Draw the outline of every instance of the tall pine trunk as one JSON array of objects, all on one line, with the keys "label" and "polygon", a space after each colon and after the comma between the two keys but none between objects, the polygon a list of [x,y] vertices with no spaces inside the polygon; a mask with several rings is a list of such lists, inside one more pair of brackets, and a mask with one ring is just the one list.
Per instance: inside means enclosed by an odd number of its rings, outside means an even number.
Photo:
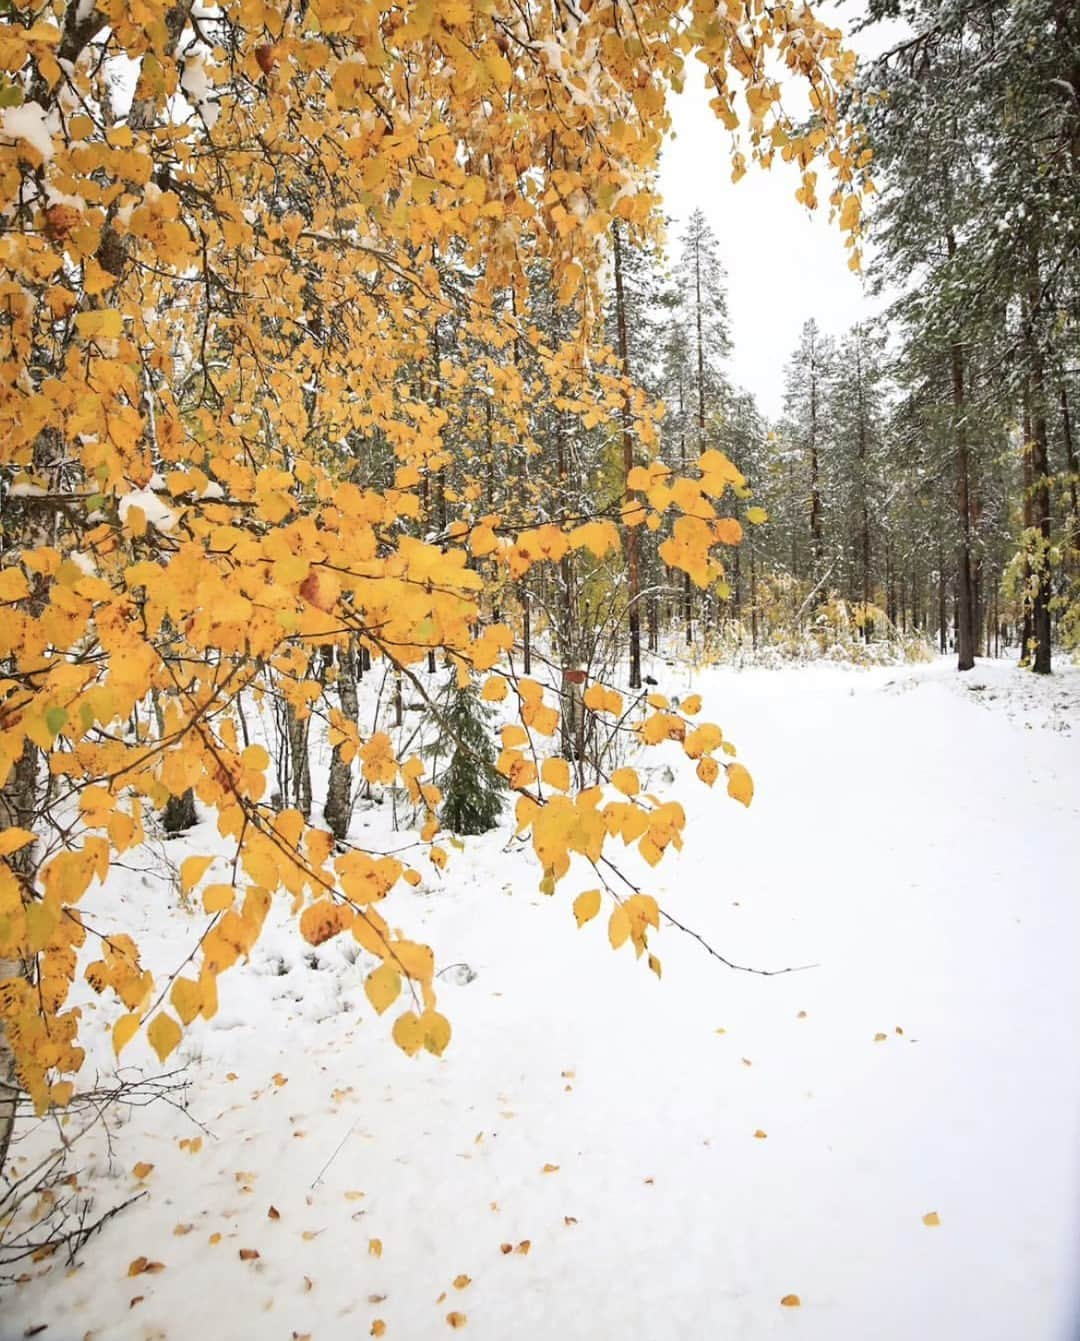
[{"label": "tall pine trunk", "polygon": [[[629,594],[629,684],[632,689],[641,688],[640,580],[638,527],[627,524],[626,536]],[[630,374],[623,272],[621,231],[617,222],[613,227],[615,296],[618,348],[623,376],[628,379]],[[624,495],[627,505],[631,500],[628,482],[630,473],[633,468],[633,441],[629,399],[624,395],[621,412],[622,432],[622,459],[624,478]]]},{"label": "tall pine trunk", "polygon": [[971,563],[970,470],[970,461],[967,430],[964,418],[966,413],[963,352],[959,343],[953,343],[950,352],[953,406],[955,419],[956,474],[958,537],[956,560],[956,606],[957,670],[964,671],[973,668],[975,627],[973,586]]}]

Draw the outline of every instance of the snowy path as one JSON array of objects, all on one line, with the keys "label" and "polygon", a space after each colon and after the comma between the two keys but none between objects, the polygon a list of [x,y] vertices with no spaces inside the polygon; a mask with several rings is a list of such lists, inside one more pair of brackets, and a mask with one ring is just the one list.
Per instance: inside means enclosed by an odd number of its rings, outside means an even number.
[{"label": "snowy path", "polygon": [[[120,1136],[122,1155],[102,1197],[120,1200],[137,1159],[153,1163],[149,1197],[106,1227],[74,1274],[59,1265],[0,1297],[0,1338],[46,1323],[45,1340],[364,1338],[381,1318],[390,1340],[442,1337],[455,1310],[475,1341],[735,1338],[739,1341],[1074,1341],[1080,1316],[1080,1064],[1074,1031],[1080,1019],[1080,676],[1072,671],[1019,697],[1015,670],[980,666],[966,686],[937,664],[910,670],[713,671],[696,686],[754,774],[758,793],[749,812],[698,786],[678,785],[690,816],[686,851],[652,881],[659,901],[737,962],[765,967],[813,963],[817,968],[771,979],[730,972],[673,929],[657,937],[664,981],[607,944],[601,920],[576,932],[568,903],[584,884],[567,882],[552,902],[535,893],[536,871],[486,839],[455,855],[444,887],[416,899],[409,926],[429,938],[443,964],[467,960],[479,976],[441,993],[456,1034],[444,1060],[403,1058],[363,1007],[355,968],[308,969],[296,937],[271,930],[250,968],[222,980],[222,1014],[200,1040],[193,1108],[214,1134],[195,1155],[177,1145],[197,1131],[172,1111],[138,1114]],[[142,1253],[165,1270],[128,1279],[127,1264]],[[142,916],[172,949],[144,890]]]}]

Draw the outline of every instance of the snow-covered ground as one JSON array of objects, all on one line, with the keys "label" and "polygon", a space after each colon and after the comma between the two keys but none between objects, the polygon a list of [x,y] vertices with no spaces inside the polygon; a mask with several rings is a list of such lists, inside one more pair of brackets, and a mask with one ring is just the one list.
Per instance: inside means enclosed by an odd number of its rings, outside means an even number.
[{"label": "snow-covered ground", "polygon": [[[137,1112],[113,1138],[114,1160],[97,1136],[80,1143],[78,1164],[102,1211],[139,1187],[132,1167],[144,1161],[147,1196],[107,1224],[72,1272],[59,1260],[28,1266],[26,1282],[0,1294],[0,1335],[109,1341],[363,1338],[371,1334],[425,1341],[460,1325],[478,1341],[570,1341],[800,1338],[809,1341],[1074,1341],[1080,1326],[1080,973],[1080,671],[1068,668],[1048,682],[987,662],[960,678],[944,663],[856,672],[833,666],[700,674],[695,685],[753,773],[758,793],[749,812],[680,775],[673,788],[689,811],[687,850],[667,856],[646,887],[727,957],[750,967],[815,966],[772,978],[731,971],[671,926],[654,939],[664,979],[607,942],[602,919],[576,930],[569,903],[585,884],[566,880],[551,900],[536,892],[537,868],[502,833],[475,840],[394,907],[397,918],[435,947],[445,971],[439,1000],[455,1036],[444,1059],[402,1056],[363,1000],[360,969],[335,942],[311,952],[284,919],[268,928],[249,965],[221,978],[221,1014],[187,1040],[193,1121],[162,1104]],[[156,968],[172,968],[188,950],[195,921],[163,916],[161,889],[133,876],[119,893]],[[386,837],[377,811],[358,816],[358,836]],[[164,1268],[128,1276],[139,1256]],[[123,1059],[148,1063],[140,1042]]]}]

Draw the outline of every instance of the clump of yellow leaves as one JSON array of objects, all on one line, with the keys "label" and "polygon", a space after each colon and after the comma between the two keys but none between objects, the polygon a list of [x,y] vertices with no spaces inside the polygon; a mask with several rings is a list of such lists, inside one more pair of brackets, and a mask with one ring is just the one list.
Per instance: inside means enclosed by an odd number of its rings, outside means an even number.
[{"label": "clump of yellow leaves", "polygon": [[[674,519],[661,556],[704,587],[741,530],[715,503],[746,483],[720,452],[705,452],[685,479],[657,462],[631,470],[622,516],[540,521],[493,506],[459,442],[535,455],[528,409],[538,398],[596,428],[627,409],[643,458],[655,447],[657,409],[621,376],[598,338],[599,278],[612,223],[655,234],[660,217],[651,177],[667,124],[666,93],[699,61],[724,125],[745,130],[751,155],[766,166],[777,149],[801,168],[803,197],[813,204],[813,158],[829,157],[841,226],[858,237],[857,161],[837,106],[852,64],[836,33],[805,7],[638,1],[630,24],[611,3],[463,3],[246,0],[199,14],[171,0],[48,0],[33,10],[18,0],[0,23],[0,445],[5,533],[0,572],[0,785],[15,798],[28,773],[50,785],[28,820],[0,832],[0,960],[28,968],[0,981],[0,1019],[36,1106],[65,1101],[82,1060],[77,1013],[64,1007],[88,934],[99,942],[84,971],[92,987],[121,1003],[111,1033],[117,1053],[141,1030],[163,1061],[194,1022],[217,1011],[217,976],[252,952],[273,898],[286,897],[311,944],[350,934],[374,961],[364,986],[376,1012],[398,1007],[391,1034],[407,1053],[445,1050],[451,1027],[437,1009],[432,951],[392,930],[380,905],[415,874],[394,859],[343,853],[300,813],[267,804],[267,751],[245,739],[242,698],[272,694],[302,722],[320,706],[331,742],[370,784],[404,787],[433,840],[440,797],[417,758],[398,758],[386,733],[360,734],[312,672],[312,649],[356,647],[404,675],[436,651],[465,678],[500,668],[483,692],[496,700],[512,688],[502,671],[516,631],[491,616],[486,590],[578,552],[617,557],[630,527]],[[505,727],[499,761],[551,889],[576,853],[598,864],[609,841],[633,844],[650,865],[682,842],[682,807],[649,801],[626,770],[612,780],[620,800],[592,787],[574,796],[567,761],[537,759],[528,742],[555,733],[559,717],[538,683],[515,679],[519,723]],[[236,850],[226,884],[201,853],[183,863],[180,892],[208,921],[188,968],[156,982],[129,935],[99,933],[80,910],[117,856],[142,841],[146,814],[191,790]],[[752,786],[716,727],[692,725],[682,713],[655,702],[636,728],[644,745],[679,742],[709,786],[726,766],[729,794],[748,804]],[[551,348],[533,325],[527,274],[539,265],[579,320],[574,338]],[[643,951],[659,914],[650,897],[634,893],[611,914],[610,942]],[[789,124],[766,66],[769,56],[807,79],[816,115],[809,130]],[[624,708],[615,689],[589,684],[585,708],[617,716]],[[136,73],[131,100],[109,85],[121,59]],[[592,892],[577,902],[578,921],[597,915]]]}]

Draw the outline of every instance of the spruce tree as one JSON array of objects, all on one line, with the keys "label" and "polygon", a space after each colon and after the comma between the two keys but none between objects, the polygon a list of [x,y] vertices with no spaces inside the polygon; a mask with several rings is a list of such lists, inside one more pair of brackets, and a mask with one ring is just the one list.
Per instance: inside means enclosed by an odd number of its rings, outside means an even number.
[{"label": "spruce tree", "polygon": [[443,794],[441,817],[443,827],[456,835],[478,835],[495,828],[501,816],[505,783],[494,767],[496,755],[490,727],[489,711],[481,700],[475,685],[468,684],[464,686],[453,685],[450,690],[449,704],[443,716],[443,723],[452,743],[450,761],[438,780]]}]

